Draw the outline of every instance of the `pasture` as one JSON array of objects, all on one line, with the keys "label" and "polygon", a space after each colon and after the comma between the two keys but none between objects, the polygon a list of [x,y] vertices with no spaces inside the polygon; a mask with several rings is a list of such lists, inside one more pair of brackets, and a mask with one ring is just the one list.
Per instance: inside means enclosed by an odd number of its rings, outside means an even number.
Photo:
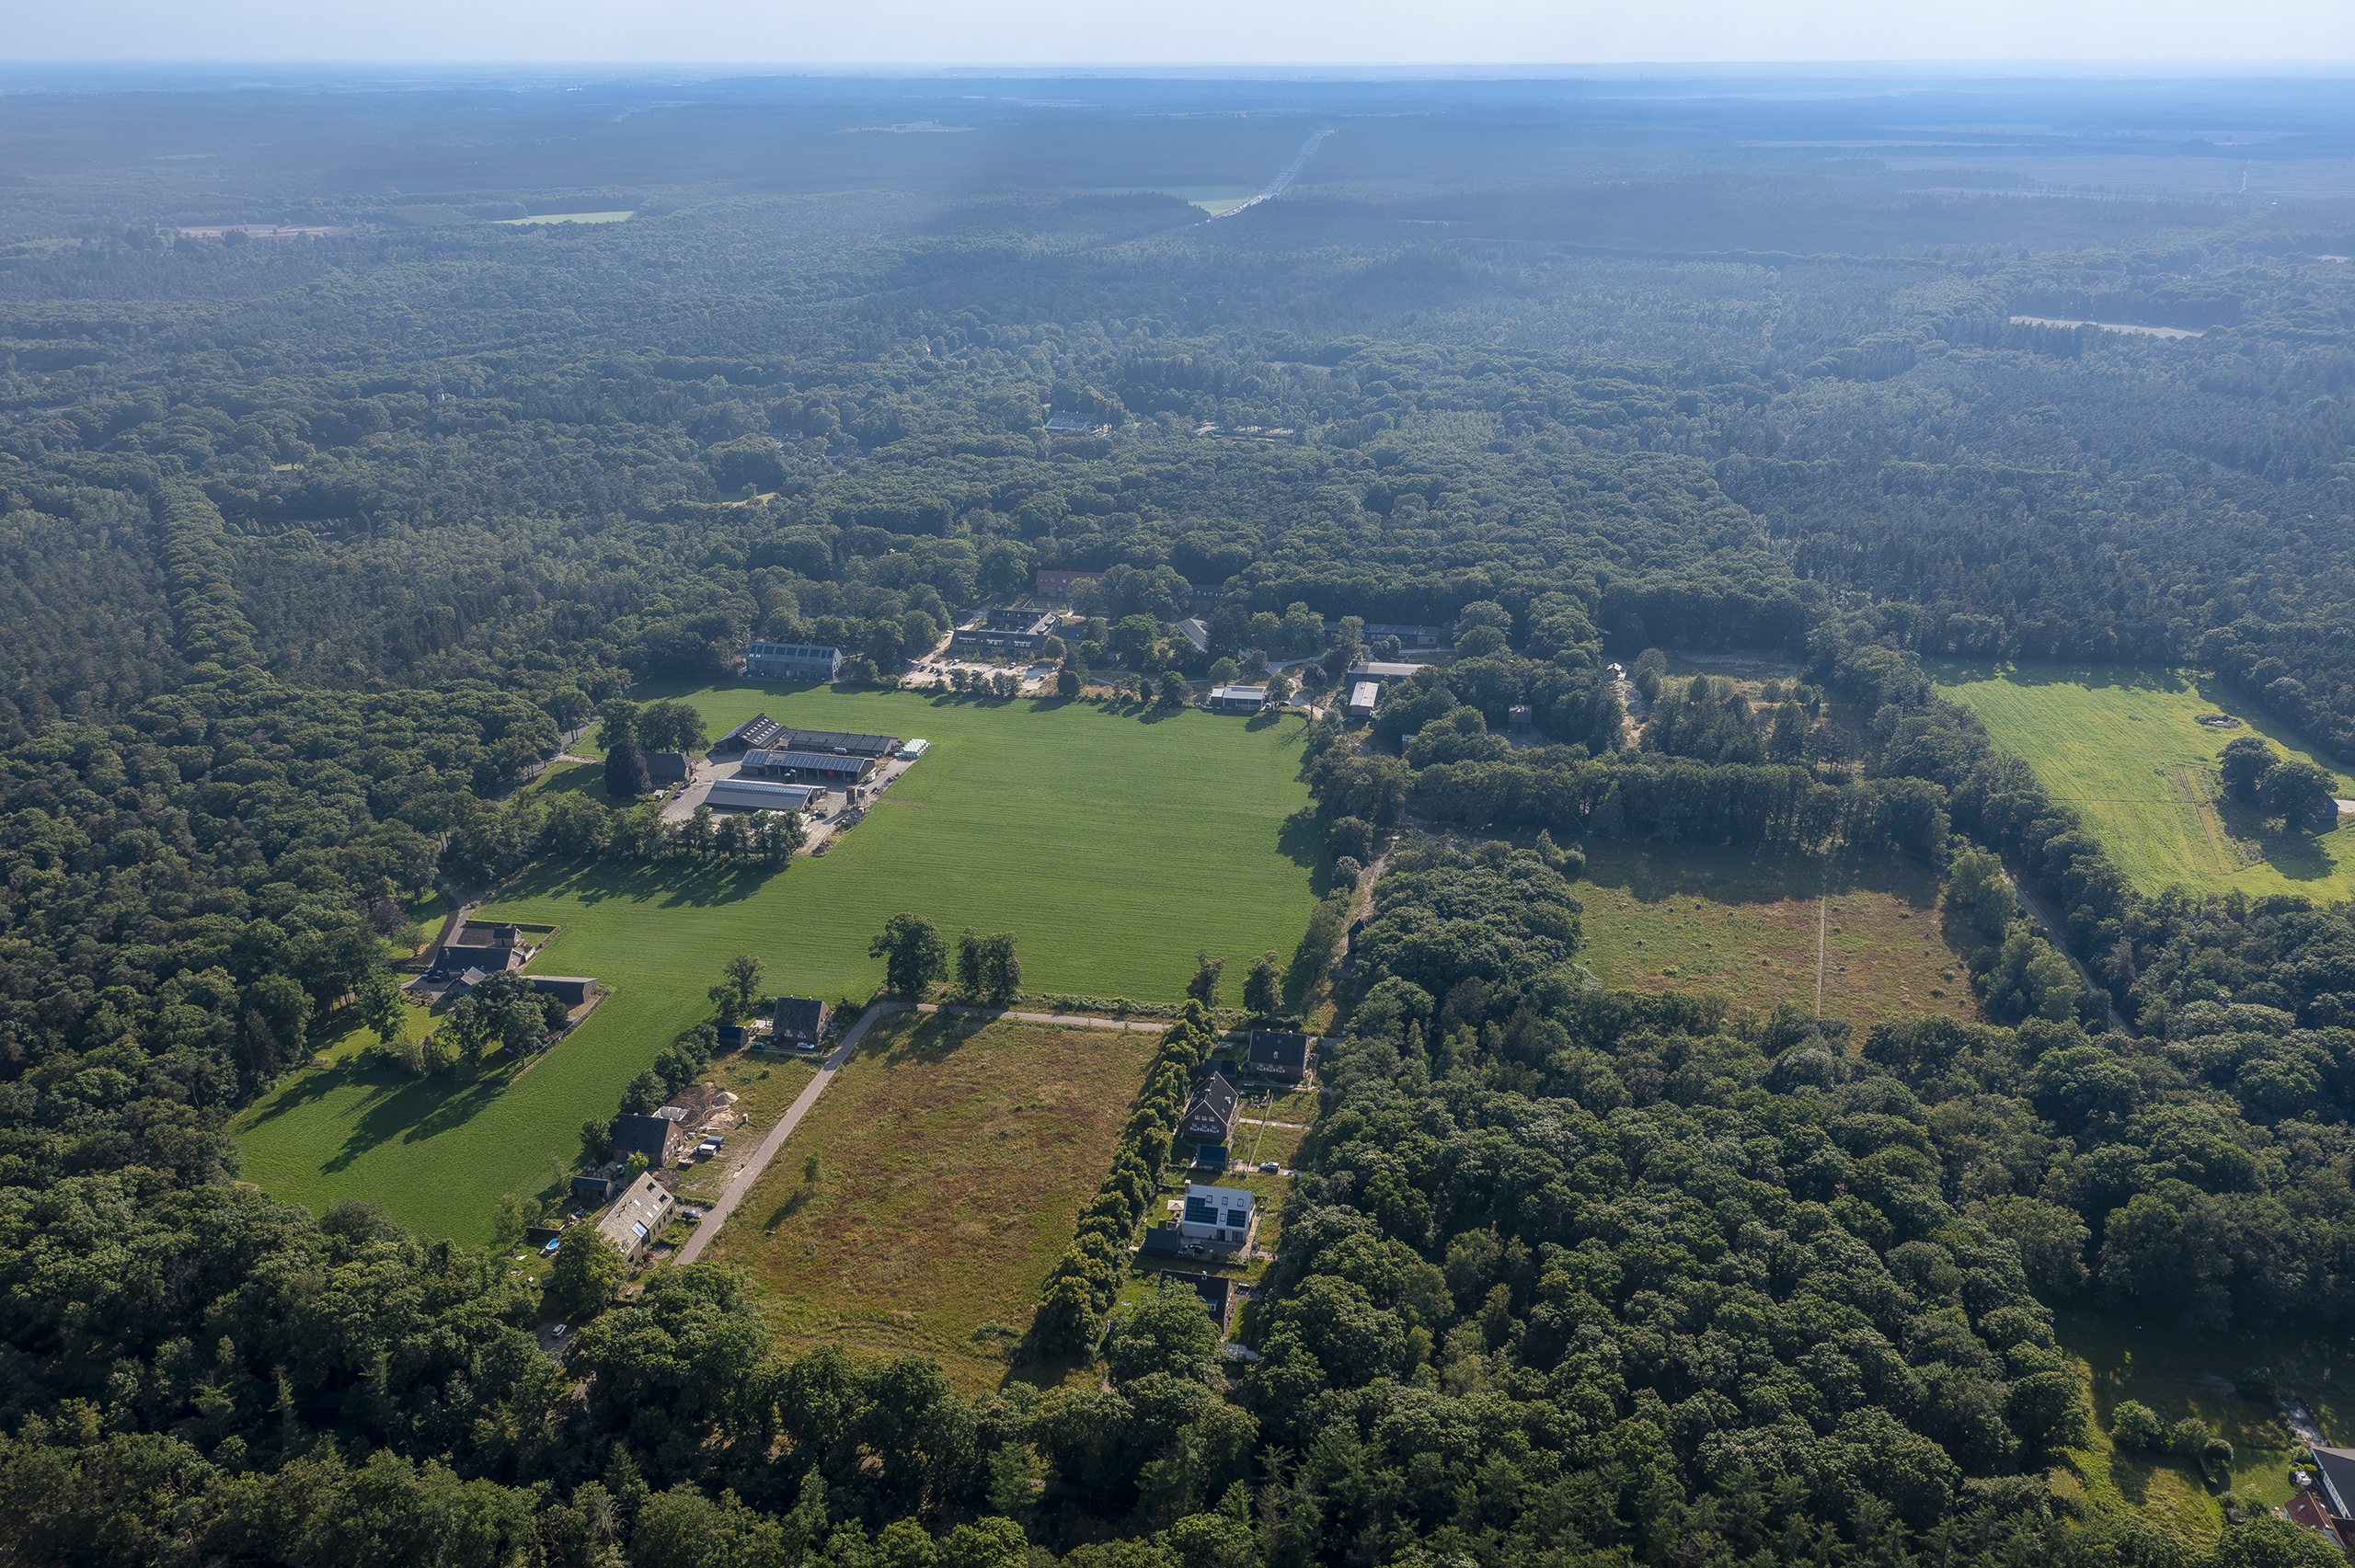
[{"label": "pasture", "polygon": [[[959,1388],[974,1393],[997,1386],[1008,1373],[1006,1353],[1028,1325],[1048,1271],[1068,1244],[1080,1209],[1100,1183],[1157,1039],[1150,1031],[1088,1030],[955,1014],[899,1015],[879,1022],[740,1205],[705,1258],[750,1274],[777,1339],[798,1348],[832,1341],[863,1356],[925,1355],[938,1359]],[[807,1179],[810,1154],[821,1162],[817,1181]]]},{"label": "pasture", "polygon": [[599,224],[625,222],[636,215],[634,210],[588,212],[541,214],[519,218],[488,220],[493,223],[508,225],[573,223]]},{"label": "pasture", "polygon": [[1584,905],[1582,962],[1606,987],[1689,993],[1721,992],[1738,1008],[1766,1012],[1786,1000],[1815,1009],[1821,950],[1821,1015],[1848,1019],[1860,1030],[1890,1015],[1934,1012],[1970,1021],[1979,1016],[1963,966],[1940,937],[1936,876],[1925,868],[1888,857],[1866,862],[1596,839],[1586,841],[1587,868],[1573,890]]},{"label": "pasture", "polygon": [[[469,1243],[485,1240],[500,1193],[537,1193],[576,1158],[581,1122],[613,1116],[623,1086],[669,1042],[710,1014],[706,991],[729,956],[749,951],[764,959],[769,994],[864,997],[881,978],[866,944],[891,912],[923,912],[951,939],[964,928],[1014,932],[1029,990],[1178,1001],[1200,947],[1232,956],[1236,973],[1263,948],[1290,954],[1323,887],[1314,836],[1290,819],[1307,801],[1297,774],[1300,727],[1185,712],[1142,716],[1050,700],[979,701],[741,684],[690,692],[640,688],[639,696],[684,695],[699,705],[715,737],[759,710],[802,727],[925,736],[935,746],[827,855],[769,866],[600,862],[529,866],[482,910],[487,917],[563,926],[534,970],[597,976],[612,993],[572,1036],[516,1079],[413,1081],[351,1062],[294,1075],[237,1120],[247,1179],[316,1209],[345,1196],[374,1200],[403,1223]],[[550,769],[540,787],[599,789],[595,766]]]},{"label": "pasture", "polygon": [[[2355,834],[2343,830],[2316,836],[2269,830],[2257,810],[2222,800],[2215,781],[2219,755],[2229,740],[2255,734],[2284,756],[2319,763],[2339,779],[2339,794],[2349,794],[2348,778],[2282,729],[2207,681],[2188,672],[2056,666],[2006,666],[1925,665],[1944,692],[1973,708],[1998,746],[2029,762],[2051,795],[2073,806],[2135,887],[2149,894],[2175,883],[2194,893],[2303,894],[2321,903],[2355,898]],[[2242,720],[2238,728],[2214,729],[2194,723],[2198,715],[2222,713]]]}]

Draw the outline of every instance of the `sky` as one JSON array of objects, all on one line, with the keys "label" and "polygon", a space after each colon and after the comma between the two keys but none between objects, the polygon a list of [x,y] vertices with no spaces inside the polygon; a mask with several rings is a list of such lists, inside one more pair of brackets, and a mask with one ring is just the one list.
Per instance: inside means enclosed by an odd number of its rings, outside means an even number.
[{"label": "sky", "polygon": [[35,61],[699,63],[834,68],[1005,65],[1534,65],[1887,62],[1969,64],[2095,63],[2191,74],[2209,69],[2291,73],[2355,61],[2355,2],[2326,0],[1978,0],[1967,5],[1892,5],[1890,0],[1679,0],[1674,6],[1639,0],[1197,0],[1178,6],[1123,6],[1089,0],[869,0],[825,6],[745,0],[408,0],[389,5],[319,5],[316,0],[115,0],[105,6],[19,3],[10,7],[6,53],[19,64]]}]

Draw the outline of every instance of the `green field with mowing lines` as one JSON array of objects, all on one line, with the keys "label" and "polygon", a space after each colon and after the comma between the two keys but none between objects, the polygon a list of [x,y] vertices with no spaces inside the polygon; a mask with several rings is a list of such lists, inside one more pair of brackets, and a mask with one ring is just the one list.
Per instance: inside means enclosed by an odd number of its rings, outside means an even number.
[{"label": "green field with mowing lines", "polygon": [[[509,1086],[410,1081],[346,1064],[302,1072],[258,1103],[236,1124],[247,1180],[317,1208],[344,1196],[375,1200],[401,1222],[470,1242],[485,1240],[498,1195],[543,1187],[550,1154],[572,1161],[582,1120],[612,1116],[624,1084],[677,1035],[708,1015],[707,988],[729,956],[752,951],[765,961],[770,992],[864,996],[881,977],[866,944],[890,913],[907,909],[927,915],[951,938],[964,927],[1015,933],[1029,990],[1177,1001],[1201,947],[1231,956],[1236,972],[1266,947],[1289,956],[1321,889],[1309,834],[1287,822],[1308,799],[1297,773],[1301,725],[1182,712],[1145,717],[1053,701],[983,702],[743,684],[688,692],[641,686],[634,696],[685,695],[703,711],[714,737],[759,710],[802,727],[924,736],[935,746],[824,858],[796,857],[786,868],[567,864],[529,867],[483,913],[565,928],[532,966],[536,972],[597,975],[614,992],[576,1033]],[[595,787],[596,768],[553,769],[543,788]]]},{"label": "green field with mowing lines", "polygon": [[[2214,774],[2220,752],[2231,739],[2254,733],[2286,756],[2330,767],[2290,733],[2253,712],[2208,680],[2187,672],[2043,665],[2001,666],[1924,663],[1943,692],[1974,709],[1999,747],[2028,761],[2051,795],[2074,807],[2125,874],[2145,893],[2177,883],[2192,892],[2298,893],[2322,903],[2355,898],[2355,830],[2312,836],[2269,830],[2255,809],[2219,800]],[[2198,715],[2222,713],[2241,719],[2240,728],[2213,729],[2193,722]],[[2349,793],[2347,774],[2333,768],[2343,795]]]}]

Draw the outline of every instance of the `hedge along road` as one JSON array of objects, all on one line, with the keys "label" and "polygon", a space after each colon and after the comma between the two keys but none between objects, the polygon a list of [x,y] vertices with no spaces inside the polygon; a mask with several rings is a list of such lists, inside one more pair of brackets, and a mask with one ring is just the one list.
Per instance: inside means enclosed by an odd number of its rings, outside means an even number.
[{"label": "hedge along road", "polygon": [[[879,1018],[908,1010],[904,1001],[873,1003],[822,1065],[819,1071],[745,1163],[727,1182],[722,1192],[674,1260],[676,1265],[694,1264],[836,1074],[851,1060],[867,1028]],[[1171,1026],[1168,1020],[1147,1021],[1120,1020],[925,1003],[916,1009],[924,1013],[943,1012],[1103,1029],[1164,1031]]]}]

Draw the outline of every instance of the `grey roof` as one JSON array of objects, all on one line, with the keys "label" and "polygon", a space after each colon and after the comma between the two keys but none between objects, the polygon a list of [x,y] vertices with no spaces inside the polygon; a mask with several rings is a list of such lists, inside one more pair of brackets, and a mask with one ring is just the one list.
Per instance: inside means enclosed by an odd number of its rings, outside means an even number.
[{"label": "grey roof", "polygon": [[816,999],[791,997],[777,998],[774,1016],[775,1032],[798,1038],[814,1038],[822,1031],[831,1010],[827,1004]]},{"label": "grey roof", "polygon": [[1277,1066],[1304,1068],[1309,1048],[1310,1037],[1304,1033],[1253,1031],[1250,1039],[1248,1060],[1253,1066]]},{"label": "grey roof", "polygon": [[784,728],[764,744],[773,750],[830,752],[839,749],[854,755],[884,756],[897,749],[897,738],[881,735],[825,732]]},{"label": "grey roof", "polygon": [[875,761],[873,757],[862,754],[839,755],[831,751],[779,750],[756,750],[746,754],[744,767],[834,772],[857,769]]},{"label": "grey roof", "polygon": [[616,1119],[611,1150],[616,1158],[625,1159],[634,1153],[645,1155],[651,1163],[661,1164],[665,1158],[677,1127],[675,1120],[656,1116],[624,1115]]},{"label": "grey roof", "polygon": [[1427,667],[1423,665],[1399,662],[1361,661],[1350,666],[1347,673],[1352,678],[1373,678],[1378,680],[1409,679],[1419,670]]},{"label": "grey roof", "polygon": [[1198,1114],[1206,1113],[1231,1128],[1237,1107],[1237,1097],[1232,1085],[1222,1076],[1213,1074],[1198,1090],[1189,1104],[1183,1120],[1190,1123]]},{"label": "grey roof", "polygon": [[2317,1471],[2330,1502],[2332,1514],[2341,1517],[2355,1516],[2355,1449],[2312,1446],[2311,1450],[2315,1459]]}]

